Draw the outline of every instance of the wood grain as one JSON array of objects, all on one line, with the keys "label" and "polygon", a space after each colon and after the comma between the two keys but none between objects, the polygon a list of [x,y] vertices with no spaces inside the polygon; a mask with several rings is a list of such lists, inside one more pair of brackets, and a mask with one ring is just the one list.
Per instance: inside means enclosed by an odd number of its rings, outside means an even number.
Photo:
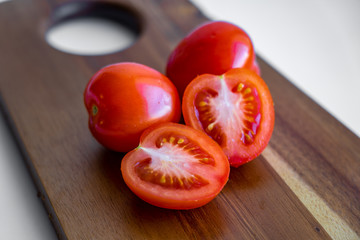
[{"label": "wood grain", "polygon": [[[195,26],[207,20],[189,1],[151,0],[111,1],[127,5],[139,13],[142,31],[136,43],[124,51],[102,56],[81,56],[64,53],[50,47],[46,42],[44,36],[46,29],[55,20],[51,14],[61,1],[30,0],[6,2],[0,6],[0,28],[6,37],[0,37],[0,91],[2,108],[6,113],[15,136],[34,178],[60,239],[301,239],[358,238],[360,234],[360,142],[358,138],[301,92],[263,60],[259,59],[263,77],[268,84],[275,102],[276,122],[274,133],[268,147],[260,157],[242,167],[231,170],[230,180],[220,195],[213,201],[202,208],[186,211],[172,211],[154,207],[138,199],[124,184],[119,168],[123,154],[109,151],[100,146],[92,137],[87,127],[87,114],[83,105],[82,93],[88,80],[100,68],[111,63],[123,61],[133,61],[145,64],[164,73],[167,57],[178,41]],[[323,211],[332,213],[336,221],[326,224],[320,216]],[[310,208],[314,202],[306,201],[306,196],[314,196],[320,208]],[[345,227],[333,233],[331,228],[340,221]]]}]

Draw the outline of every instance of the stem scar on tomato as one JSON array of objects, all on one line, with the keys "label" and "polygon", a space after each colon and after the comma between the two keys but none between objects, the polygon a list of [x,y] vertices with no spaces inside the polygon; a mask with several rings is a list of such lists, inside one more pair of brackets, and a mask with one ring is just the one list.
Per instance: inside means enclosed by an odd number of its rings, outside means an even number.
[{"label": "stem scar on tomato", "polygon": [[93,110],[91,112],[92,116],[96,116],[98,112],[98,108],[95,104],[91,106],[93,107],[91,109]]}]

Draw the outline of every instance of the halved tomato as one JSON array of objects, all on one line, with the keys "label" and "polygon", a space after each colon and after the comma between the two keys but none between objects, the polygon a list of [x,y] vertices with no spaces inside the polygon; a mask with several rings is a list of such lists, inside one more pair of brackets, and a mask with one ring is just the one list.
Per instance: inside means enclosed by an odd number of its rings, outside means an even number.
[{"label": "halved tomato", "polygon": [[153,205],[164,208],[175,209],[190,209],[199,207],[204,205],[210,201],[218,195],[228,180],[230,169],[229,163],[227,159],[219,145],[204,133],[184,125],[173,123],[163,123],[151,127],[143,132],[140,141],[140,145],[132,151],[126,154],[122,160],[121,167],[123,178],[128,187],[139,197],[145,201]]},{"label": "halved tomato", "polygon": [[186,124],[196,129],[203,131],[213,139],[220,145],[227,156],[231,166],[237,167],[257,157],[264,149],[267,145],[272,134],[274,123],[274,112],[273,101],[269,90],[262,78],[250,70],[237,68],[231,70],[220,76],[207,74],[201,75],[193,80],[185,90],[182,109],[184,118]]}]

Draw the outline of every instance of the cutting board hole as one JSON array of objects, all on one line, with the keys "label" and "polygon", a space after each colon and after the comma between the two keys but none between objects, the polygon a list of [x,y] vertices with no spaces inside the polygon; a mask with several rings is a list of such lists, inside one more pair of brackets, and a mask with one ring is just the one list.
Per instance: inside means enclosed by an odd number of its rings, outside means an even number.
[{"label": "cutting board hole", "polygon": [[46,31],[45,36],[47,43],[56,49],[68,53],[80,55],[103,55],[118,52],[127,48],[136,42],[142,30],[141,18],[139,13],[134,9],[128,6],[113,3],[99,2],[73,2],[58,6],[50,17],[49,26]]}]

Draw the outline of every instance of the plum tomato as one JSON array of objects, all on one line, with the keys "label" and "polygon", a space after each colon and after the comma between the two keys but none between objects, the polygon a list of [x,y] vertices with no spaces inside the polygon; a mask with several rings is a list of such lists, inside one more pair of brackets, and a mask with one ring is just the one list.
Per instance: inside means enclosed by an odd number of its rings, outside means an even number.
[{"label": "plum tomato", "polygon": [[150,126],[157,123],[170,121],[175,122],[179,121],[181,112],[180,101],[176,88],[168,78],[159,72],[151,68],[141,64],[129,62],[124,62],[106,66],[95,73],[88,83],[84,92],[84,100],[89,116],[89,127],[92,134],[98,142],[107,148],[120,152],[127,152],[138,146],[140,136],[143,131]]},{"label": "plum tomato", "polygon": [[203,131],[213,139],[220,145],[227,156],[231,166],[237,167],[257,157],[264,149],[267,145],[271,137],[274,125],[275,116],[274,111],[273,101],[269,90],[262,78],[252,71],[244,68],[232,69],[220,76],[216,75],[206,74],[201,75],[196,78],[189,84],[184,93],[182,109],[184,118],[186,124],[196,129]]},{"label": "plum tomato", "polygon": [[210,21],[199,26],[189,33],[176,47],[171,53],[167,61],[166,74],[178,89],[181,98],[186,87],[196,76],[207,73],[209,74],[220,75],[233,68],[248,68],[260,75],[260,70],[257,64],[254,48],[251,40],[248,34],[241,28],[231,23],[222,21]]},{"label": "plum tomato", "polygon": [[121,170],[124,181],[133,193],[143,200],[155,206],[171,209],[190,209],[200,207],[214,199],[221,191],[229,179],[230,166],[227,158],[219,145],[204,133],[182,124],[172,123],[162,123],[152,126],[144,131],[141,137],[139,146],[132,151],[126,154],[121,163]]}]

